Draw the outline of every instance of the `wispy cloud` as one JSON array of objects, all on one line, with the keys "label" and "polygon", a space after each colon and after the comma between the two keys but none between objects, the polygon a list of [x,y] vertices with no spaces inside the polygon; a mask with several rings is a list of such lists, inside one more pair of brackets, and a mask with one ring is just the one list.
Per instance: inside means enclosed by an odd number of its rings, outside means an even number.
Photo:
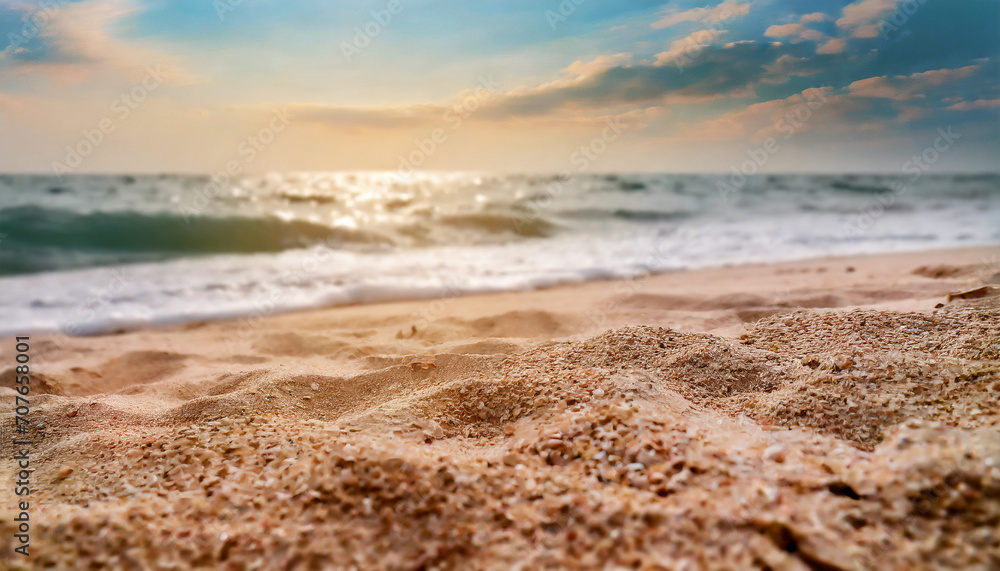
[{"label": "wispy cloud", "polygon": [[950,106],[945,109],[955,111],[984,110],[982,109],[1000,109],[1000,99],[986,100],[979,99],[981,100],[969,101],[964,101]]},{"label": "wispy cloud", "polygon": [[181,66],[175,56],[133,40],[125,40],[115,36],[113,30],[122,20],[141,11],[141,6],[134,0],[102,0],[100,1],[65,3],[52,10],[43,25],[25,46],[9,46],[0,53],[0,72],[41,73],[61,82],[80,82],[101,74],[111,74],[134,81],[143,77],[148,66],[159,65],[170,83],[184,83],[193,80],[193,76]]},{"label": "wispy cloud", "polygon": [[892,77],[882,76],[869,78],[853,82],[846,88],[854,96],[892,99],[900,101],[926,97],[925,91],[930,88],[940,86],[950,82],[969,77],[979,69],[978,64],[961,68],[934,70],[914,74],[907,76],[898,76]]},{"label": "wispy cloud", "polygon": [[668,28],[684,22],[695,22],[710,23],[748,14],[752,5],[750,1],[741,2],[737,0],[726,0],[712,8],[700,7],[682,11],[671,10],[663,13],[662,17],[651,24],[652,29],[659,29]]},{"label": "wispy cloud", "polygon": [[842,15],[836,22],[837,26],[851,37],[860,38],[873,38],[879,36],[878,23],[895,9],[897,0],[861,0],[844,7]]}]

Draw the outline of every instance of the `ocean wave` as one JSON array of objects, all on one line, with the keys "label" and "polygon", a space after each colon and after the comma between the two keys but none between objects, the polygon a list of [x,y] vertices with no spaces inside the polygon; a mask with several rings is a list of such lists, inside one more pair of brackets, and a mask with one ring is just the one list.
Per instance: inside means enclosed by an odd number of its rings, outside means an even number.
[{"label": "ocean wave", "polygon": [[550,237],[555,234],[558,226],[542,217],[530,213],[513,211],[508,213],[473,213],[440,216],[440,222],[455,228],[476,230],[492,234],[511,234],[523,237],[538,238]]},{"label": "ocean wave", "polygon": [[130,211],[84,213],[34,206],[23,206],[0,211],[0,227],[6,235],[0,254],[0,275],[4,275],[116,263],[160,260],[193,255],[271,253],[323,244],[333,248],[348,243],[378,244],[387,242],[386,238],[370,231],[335,227],[299,220],[285,220],[275,217],[250,218],[238,217],[187,216],[169,213],[149,214]]},{"label": "ocean wave", "polygon": [[[749,223],[747,233],[774,240],[784,229],[772,226],[777,219],[802,222],[802,240],[816,244],[842,236],[844,224],[865,227],[860,240],[875,244],[900,219],[921,226],[932,220],[937,235],[995,235],[995,222],[986,230],[978,218],[1000,212],[1000,176],[928,174],[913,182],[901,175],[760,175],[748,177],[726,201],[720,194],[720,183],[731,184],[729,174],[658,174],[650,173],[557,175],[553,174],[416,173],[407,181],[387,173],[274,173],[237,177],[210,197],[204,193],[209,177],[190,175],[71,175],[62,180],[46,175],[0,175],[0,276],[221,255],[271,255],[318,246],[332,250],[376,253],[451,246],[467,248],[519,244],[531,246],[565,237],[578,241],[588,237],[608,246],[627,233],[691,228],[702,225],[730,228],[735,220]],[[706,251],[724,255],[726,246],[721,241],[699,245]],[[906,191],[886,197],[896,182],[905,184]],[[828,219],[838,219],[833,229],[822,229]],[[896,236],[887,241],[905,243],[910,239]]]},{"label": "ocean wave", "polygon": [[682,220],[694,216],[694,212],[684,211],[666,211],[631,209],[619,208],[611,211],[595,208],[580,208],[560,211],[559,215],[564,218],[584,220],[601,220],[610,217],[617,220],[639,222],[664,222]]}]

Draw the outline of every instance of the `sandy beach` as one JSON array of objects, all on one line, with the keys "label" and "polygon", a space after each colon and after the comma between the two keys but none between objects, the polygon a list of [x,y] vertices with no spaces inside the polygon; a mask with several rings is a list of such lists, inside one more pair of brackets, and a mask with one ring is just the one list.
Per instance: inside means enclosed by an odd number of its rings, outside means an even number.
[{"label": "sandy beach", "polygon": [[[541,290],[349,306],[273,315],[265,307],[254,317],[82,337],[31,335],[31,412],[41,434],[32,451],[31,561],[13,559],[7,568],[400,569],[997,569],[1000,565],[1000,300],[1000,248],[977,248],[839,258],[674,272],[639,279],[590,282]],[[13,339],[3,339],[1,480],[15,480]],[[6,554],[14,550],[13,500],[0,505],[0,544]],[[948,294],[985,287],[979,294],[948,300]]]}]

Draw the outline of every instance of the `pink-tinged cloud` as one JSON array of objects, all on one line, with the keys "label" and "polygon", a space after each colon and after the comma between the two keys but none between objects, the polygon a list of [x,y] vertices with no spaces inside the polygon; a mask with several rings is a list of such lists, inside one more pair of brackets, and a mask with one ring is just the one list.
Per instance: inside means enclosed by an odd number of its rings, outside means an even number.
[{"label": "pink-tinged cloud", "polygon": [[749,13],[751,6],[751,2],[739,2],[735,0],[727,0],[713,8],[701,7],[678,12],[668,12],[659,20],[651,24],[652,29],[661,29],[670,27],[688,21],[708,23],[721,22],[736,17],[743,16]]},{"label": "pink-tinged cloud", "polygon": [[800,20],[801,23],[818,23],[833,19],[825,13],[817,12],[818,13],[807,14],[802,16]]},{"label": "pink-tinged cloud", "polygon": [[589,61],[577,60],[570,65],[563,69],[567,79],[574,80],[584,79],[611,68],[630,63],[634,58],[633,54],[625,52],[611,55],[601,56]]},{"label": "pink-tinged cloud", "polygon": [[903,97],[901,90],[890,84],[887,76],[879,76],[856,81],[850,84],[847,88],[853,95],[865,97],[896,99],[905,99],[911,97]]},{"label": "pink-tinged cloud", "polygon": [[123,19],[139,12],[140,8],[134,0],[101,0],[93,2],[62,3],[51,11],[45,25],[39,27],[36,39],[45,45],[49,57],[26,60],[14,59],[8,51],[0,52],[0,78],[7,69],[22,73],[40,73],[60,83],[76,83],[89,80],[103,74],[135,82],[145,77],[149,66],[155,66],[161,71],[165,82],[184,85],[197,79],[178,64],[176,57],[145,45],[139,41],[122,39],[113,32]]},{"label": "pink-tinged cloud", "polygon": [[955,111],[963,111],[989,109],[993,109],[1000,108],[1000,99],[986,100],[980,99],[972,102],[964,101],[948,107],[945,109]]},{"label": "pink-tinged cloud", "polygon": [[817,41],[824,37],[823,32],[806,27],[800,23],[790,23],[792,24],[776,25],[770,26],[765,32],[764,36],[771,37],[786,37],[793,36],[804,40]]},{"label": "pink-tinged cloud", "polygon": [[897,0],[862,0],[843,7],[842,16],[836,23],[838,27],[848,33],[851,37],[860,38],[869,38],[878,36],[878,23],[895,10]]},{"label": "pink-tinged cloud", "polygon": [[931,70],[911,75],[909,79],[918,81],[927,86],[937,86],[958,79],[967,77],[979,69],[979,65],[972,65],[961,68],[951,69]]},{"label": "pink-tinged cloud", "polygon": [[701,29],[671,43],[667,51],[656,54],[654,64],[659,66],[673,64],[686,65],[705,48],[717,43],[726,30]]},{"label": "pink-tinged cloud", "polygon": [[804,76],[815,75],[819,71],[805,65],[810,61],[806,58],[797,58],[788,54],[785,54],[777,59],[774,63],[766,67],[768,74],[775,77],[775,81],[767,81],[770,83],[784,83],[789,76]]},{"label": "pink-tinged cloud", "polygon": [[772,25],[765,31],[764,35],[768,37],[782,37],[798,35],[804,28],[801,23],[789,23],[791,24],[777,25]]},{"label": "pink-tinged cloud", "polygon": [[813,41],[818,42],[827,37],[823,32],[807,26],[804,24],[822,22],[826,15],[817,13],[815,14],[807,14],[801,17],[798,23],[792,23],[777,25],[773,25],[767,28],[764,34],[767,37],[793,37],[792,43],[797,43],[803,40]]},{"label": "pink-tinged cloud", "polygon": [[836,54],[843,53],[846,47],[846,40],[837,38],[833,38],[828,41],[817,49],[817,54]]},{"label": "pink-tinged cloud", "polygon": [[916,107],[909,107],[899,112],[896,118],[896,122],[905,123],[927,117],[931,113],[928,109]]},{"label": "pink-tinged cloud", "polygon": [[907,100],[924,97],[923,90],[968,77],[980,68],[976,64],[962,68],[935,70],[913,74],[909,76],[897,76],[890,78],[886,76],[874,77],[856,81],[850,84],[847,89],[851,94],[859,97],[882,98],[897,100]]},{"label": "pink-tinged cloud", "polygon": [[[741,109],[727,113],[717,118],[687,126],[680,134],[680,140],[693,141],[735,141],[742,140],[757,144],[770,136],[774,136],[782,129],[787,115],[803,108],[809,108],[809,116],[814,115],[813,108],[819,109],[824,105],[823,101],[831,101],[831,87],[808,89],[787,98],[774,100],[753,104]],[[802,130],[806,127],[801,124],[797,130]]]}]

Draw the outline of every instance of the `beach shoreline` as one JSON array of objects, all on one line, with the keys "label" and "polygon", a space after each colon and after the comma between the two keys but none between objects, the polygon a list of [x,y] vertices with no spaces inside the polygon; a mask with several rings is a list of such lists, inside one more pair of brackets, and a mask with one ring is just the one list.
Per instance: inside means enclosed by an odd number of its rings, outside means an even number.
[{"label": "beach shoreline", "polygon": [[[198,321],[220,321],[337,306],[530,290],[607,278],[735,264],[768,263],[879,252],[913,252],[923,248],[962,248],[1000,244],[995,222],[1000,206],[1000,176],[930,175],[912,184],[898,174],[758,175],[747,179],[736,194],[719,193],[726,175],[582,174],[566,179],[546,175],[423,173],[402,181],[381,173],[337,172],[242,177],[202,209],[191,209],[191,192],[209,179],[190,175],[76,176],[64,183],[49,177],[0,177],[0,220],[7,235],[0,253],[0,337],[46,331],[88,335]],[[906,183],[906,193],[893,192]]]},{"label": "beach shoreline", "polygon": [[[1000,245],[827,257],[765,263],[732,264],[657,272],[630,277],[591,280],[527,289],[481,293],[461,293],[445,288],[435,297],[332,305],[287,311],[264,305],[251,314],[212,320],[196,320],[170,324],[151,324],[80,336],[40,331],[18,332],[63,345],[78,340],[113,338],[117,341],[161,333],[172,337],[195,336],[192,331],[210,332],[230,337],[229,347],[272,329],[291,327],[304,320],[312,330],[325,320],[340,324],[357,320],[360,327],[369,327],[365,315],[378,316],[386,324],[398,325],[397,334],[413,326],[425,327],[437,319],[480,318],[521,310],[546,311],[559,309],[559,302],[571,297],[574,308],[565,312],[570,319],[546,333],[529,325],[523,334],[510,330],[498,337],[537,339],[599,332],[607,328],[641,324],[668,326],[686,331],[731,334],[739,331],[743,323],[771,312],[795,309],[861,308],[911,310],[929,310],[951,291],[975,286],[982,279],[1000,271]],[[955,275],[932,275],[931,269],[955,265]],[[925,275],[913,272],[922,267],[929,268]]]}]

